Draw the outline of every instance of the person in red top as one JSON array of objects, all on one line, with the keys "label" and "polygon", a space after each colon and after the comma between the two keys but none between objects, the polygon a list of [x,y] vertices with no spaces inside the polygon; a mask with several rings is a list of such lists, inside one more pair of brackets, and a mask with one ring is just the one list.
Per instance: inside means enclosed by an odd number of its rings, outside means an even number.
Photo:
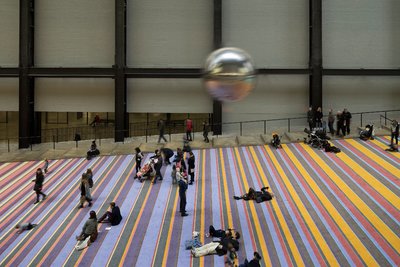
[{"label": "person in red top", "polygon": [[188,141],[192,141],[192,135],[193,123],[191,119],[189,118],[187,118],[186,121],[186,138]]}]

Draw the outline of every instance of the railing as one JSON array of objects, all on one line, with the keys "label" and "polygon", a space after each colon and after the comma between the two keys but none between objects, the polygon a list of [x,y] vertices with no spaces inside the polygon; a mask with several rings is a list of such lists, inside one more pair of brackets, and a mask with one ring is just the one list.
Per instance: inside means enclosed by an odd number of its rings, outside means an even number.
[{"label": "railing", "polygon": [[[271,131],[291,132],[292,131],[303,131],[308,125],[306,116],[302,117],[298,117],[274,119],[232,122],[226,122],[219,124],[209,124],[211,136],[213,127],[221,127],[223,135],[235,135],[266,134]],[[59,142],[68,141],[75,141],[76,134],[79,134],[81,140],[98,140],[101,145],[101,140],[113,138],[116,132],[114,127],[100,126],[92,127],[85,125],[80,127],[59,128],[49,129],[42,129],[42,135],[28,138],[27,142],[31,150],[33,145],[40,143],[51,143],[54,150]],[[379,122],[381,126],[383,119],[385,125],[393,120],[388,118],[389,113],[393,117],[400,117],[400,110],[385,110],[383,111],[373,111],[352,113],[352,125],[362,127],[365,122],[368,124]],[[143,137],[145,143],[149,142],[149,138],[154,135],[156,139],[159,133],[156,120],[148,123],[131,123],[128,130],[123,130],[124,136],[131,137]],[[166,123],[165,133],[166,137],[171,141],[174,134],[180,134],[184,135],[185,131],[184,120],[170,121]],[[9,153],[16,145],[20,141],[24,141],[23,138],[6,138],[0,140],[0,151],[6,147]],[[198,136],[202,136],[203,123],[202,119],[193,119],[193,130],[192,135],[194,139]],[[80,141],[76,141],[76,147],[78,147]],[[216,135],[217,139],[220,136]]]}]

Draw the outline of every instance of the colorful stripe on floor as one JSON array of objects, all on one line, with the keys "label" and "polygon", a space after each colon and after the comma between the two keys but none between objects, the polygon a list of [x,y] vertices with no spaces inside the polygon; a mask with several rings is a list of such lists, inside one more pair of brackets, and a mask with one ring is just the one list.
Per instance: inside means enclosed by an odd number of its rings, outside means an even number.
[{"label": "colorful stripe on floor", "polygon": [[[239,256],[238,262],[243,262],[245,258],[251,259],[254,251],[258,251],[262,256],[262,266],[400,266],[400,153],[392,153],[385,151],[390,141],[389,137],[380,137],[366,142],[355,139],[338,140],[331,142],[343,151],[337,154],[327,153],[300,143],[284,145],[283,149],[275,150],[268,146],[222,148],[194,151],[196,159],[195,183],[187,189],[187,217],[180,217],[178,186],[173,184],[170,176],[172,165],[162,167],[164,179],[152,185],[149,181],[141,183],[133,179],[135,166],[134,155],[96,157],[90,161],[83,158],[51,160],[49,170],[45,178],[44,191],[49,197],[36,205],[32,182],[36,169],[42,166],[43,162],[12,162],[0,164],[0,266],[220,266],[224,266],[225,257],[213,256],[194,258],[185,247],[185,241],[191,239],[193,230],[201,232],[200,241],[205,244],[213,240],[204,236],[210,224],[218,228],[234,228],[241,233]],[[79,234],[90,210],[96,211],[99,216],[106,211],[112,200],[120,206],[123,217],[121,224],[106,231],[107,224],[99,224],[99,238],[88,248],[82,251],[75,251],[75,236]],[[94,170],[93,207],[78,209],[80,176],[88,167]],[[276,197],[271,201],[258,204],[254,202],[233,199],[233,195],[242,195],[251,187],[257,189],[268,185]],[[15,224],[29,222],[39,224],[32,230],[16,234]]]}]

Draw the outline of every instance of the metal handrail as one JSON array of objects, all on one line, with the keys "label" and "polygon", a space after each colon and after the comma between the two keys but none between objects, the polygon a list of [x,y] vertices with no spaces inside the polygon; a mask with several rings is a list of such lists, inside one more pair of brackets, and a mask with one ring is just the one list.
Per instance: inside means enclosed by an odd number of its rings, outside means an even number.
[{"label": "metal handrail", "polygon": [[[50,139],[53,144],[53,148],[55,149],[57,143],[61,141],[74,141],[74,137],[75,133],[85,134],[87,136],[82,136],[82,140],[88,140],[92,139],[99,140],[99,144],[101,144],[101,139],[109,138],[113,138],[115,133],[124,132],[124,136],[130,136],[131,131],[133,126],[144,132],[144,136],[146,137],[146,142],[148,142],[148,137],[152,135],[157,135],[158,131],[157,127],[151,126],[149,128],[149,124],[153,125],[157,121],[151,121],[153,122],[133,123],[129,124],[129,129],[117,131],[113,128],[104,127],[105,131],[98,130],[96,127],[91,127],[86,125],[74,127],[43,129],[42,130],[42,136],[36,136],[24,138],[20,137],[0,139],[0,141],[7,141],[8,150],[10,153],[10,141],[14,140],[19,141],[25,139],[29,139],[30,149],[36,143],[41,143],[34,140]],[[263,123],[263,133],[267,134],[267,127],[268,123],[280,121],[287,121],[287,129],[290,133],[293,120],[307,120],[306,116],[300,117],[280,118],[260,120],[256,120],[232,122],[225,122],[217,124],[209,123],[210,133],[214,127],[221,127],[225,125],[239,125],[240,136],[243,136],[243,125],[249,123]],[[351,115],[360,115],[360,125],[363,125],[363,114],[385,113],[379,115],[381,126],[383,118],[385,121],[385,125],[387,125],[387,121],[394,121],[386,116],[390,112],[400,112],[400,110],[384,110],[382,111],[376,111],[356,112]],[[183,133],[184,129],[185,128],[180,125],[176,127],[171,127],[171,125],[167,125],[165,134],[169,136],[169,140],[171,141],[171,135],[175,133]],[[198,129],[199,132],[201,128],[202,119],[200,120],[193,119],[194,129]],[[43,134],[44,132],[48,132],[50,134]],[[193,130],[193,138],[194,136],[194,132],[197,130]],[[78,147],[78,142],[76,142],[76,147]]]}]

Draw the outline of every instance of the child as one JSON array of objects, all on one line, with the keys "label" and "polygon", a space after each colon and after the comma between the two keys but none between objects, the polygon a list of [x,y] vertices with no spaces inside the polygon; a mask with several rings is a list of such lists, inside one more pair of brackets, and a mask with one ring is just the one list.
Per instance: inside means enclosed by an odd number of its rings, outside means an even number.
[{"label": "child", "polygon": [[48,168],[49,162],[47,158],[44,160],[44,167],[43,167],[45,175],[48,171]]},{"label": "child", "polygon": [[37,226],[37,224],[25,223],[21,223],[23,224],[18,224],[14,227],[17,229],[18,229],[17,234],[19,234],[26,230],[30,230]]}]

